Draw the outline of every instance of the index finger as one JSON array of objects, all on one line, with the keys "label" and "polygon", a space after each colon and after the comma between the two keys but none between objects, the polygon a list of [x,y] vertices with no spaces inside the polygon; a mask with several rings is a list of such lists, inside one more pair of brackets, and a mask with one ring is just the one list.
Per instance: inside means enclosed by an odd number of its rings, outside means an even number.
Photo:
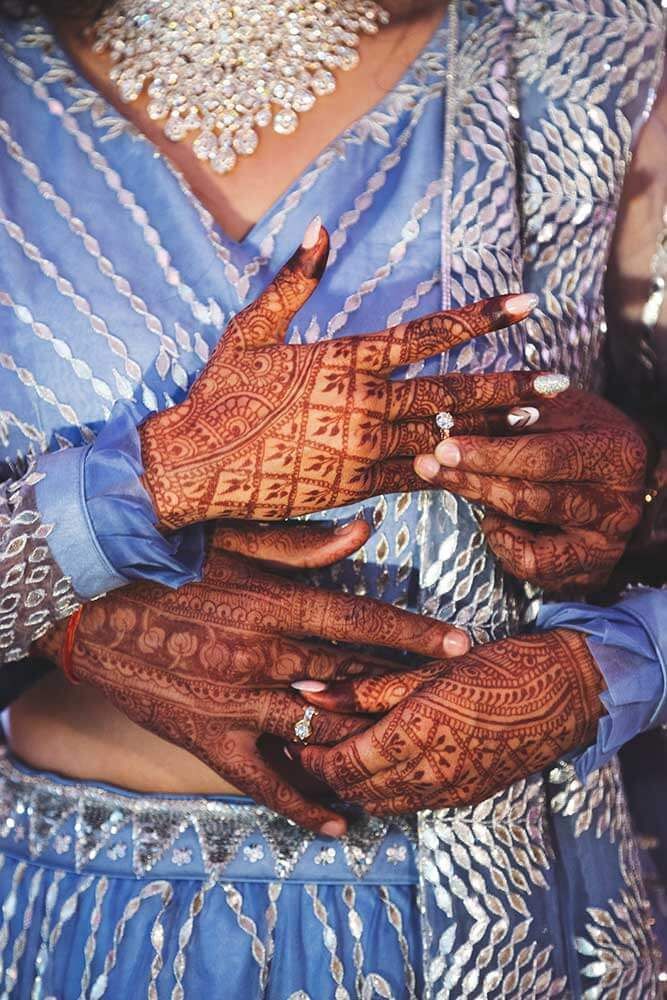
[{"label": "index finger", "polygon": [[475,337],[502,329],[527,317],[537,304],[537,295],[523,294],[506,295],[479,301],[458,309],[435,313],[377,333],[359,337],[342,338],[328,343],[327,348],[335,359],[354,349],[359,367],[367,371],[390,372],[393,368],[402,367],[444,352]]},{"label": "index finger", "polygon": [[470,640],[463,630],[426,616],[408,612],[378,600],[330,592],[297,585],[296,590],[297,601],[293,609],[291,621],[286,630],[289,634],[302,637],[315,636],[333,641],[398,649],[432,657],[457,656],[469,651]]}]

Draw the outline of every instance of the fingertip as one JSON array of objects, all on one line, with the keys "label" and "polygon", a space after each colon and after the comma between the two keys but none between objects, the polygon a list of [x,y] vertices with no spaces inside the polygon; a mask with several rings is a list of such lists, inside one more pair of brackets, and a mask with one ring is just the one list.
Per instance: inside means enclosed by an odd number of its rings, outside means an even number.
[{"label": "fingertip", "polygon": [[315,680],[303,679],[291,683],[292,688],[300,692],[305,694],[322,692],[327,690],[329,684]]},{"label": "fingertip", "polygon": [[533,406],[525,406],[521,407],[516,407],[509,411],[506,417],[506,420],[509,427],[516,431],[529,427],[538,422],[540,415],[539,409]]},{"label": "fingertip", "polygon": [[347,823],[343,817],[337,817],[334,819],[328,820],[320,826],[319,833],[323,836],[334,838],[339,838],[345,835],[347,831]]},{"label": "fingertip", "polygon": [[298,261],[298,267],[306,278],[319,280],[326,266],[329,250],[329,235],[318,214],[307,226],[302,242],[293,259]]},{"label": "fingertip", "polygon": [[535,377],[533,383],[533,388],[535,392],[548,398],[556,396],[569,389],[570,385],[570,379],[567,375],[560,373],[542,373]]},{"label": "fingertip", "polygon": [[318,241],[322,224],[321,216],[317,215],[311,220],[306,228],[301,245],[303,249],[308,250],[312,249]]},{"label": "fingertip", "polygon": [[519,293],[521,294],[510,295],[505,298],[504,306],[505,310],[513,320],[523,318],[529,314],[537,305],[539,301],[538,296],[532,293]]},{"label": "fingertip", "polygon": [[347,523],[336,526],[333,533],[336,538],[343,540],[350,545],[354,545],[358,548],[367,541],[371,533],[370,525],[363,519],[359,518],[355,519]]},{"label": "fingertip", "polygon": [[452,468],[457,467],[461,461],[461,450],[459,444],[451,439],[446,439],[439,443],[435,450],[435,457],[440,465]]},{"label": "fingertip", "polygon": [[469,637],[466,632],[458,628],[452,628],[444,638],[442,645],[446,657],[451,658],[461,656],[468,652],[471,646],[471,642]]},{"label": "fingertip", "polygon": [[432,455],[420,455],[415,458],[414,465],[415,472],[422,478],[427,481],[432,481],[436,478],[440,471],[440,465],[436,458]]}]

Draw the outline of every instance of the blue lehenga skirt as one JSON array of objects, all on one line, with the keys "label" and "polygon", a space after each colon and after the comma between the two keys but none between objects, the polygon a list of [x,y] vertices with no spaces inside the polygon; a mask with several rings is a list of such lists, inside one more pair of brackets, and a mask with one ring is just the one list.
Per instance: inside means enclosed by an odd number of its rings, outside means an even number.
[{"label": "blue lehenga skirt", "polygon": [[453,1000],[457,998],[655,1000],[659,994],[657,952],[616,764],[608,765],[582,787],[567,764],[523,782],[479,806],[389,820],[357,816],[342,841],[318,838],[242,797],[136,794],[104,784],[72,781],[31,769],[5,752],[0,754],[0,997],[27,1000],[256,1000]]},{"label": "blue lehenga skirt", "polygon": [[6,753],[0,760],[0,996],[50,1000],[163,998],[197,1000],[248,1000],[263,996],[295,1000],[422,996],[421,951],[413,822],[357,819],[344,842],[315,837],[247,799],[230,796],[191,797],[135,794],[106,785],[72,781],[34,771]]}]

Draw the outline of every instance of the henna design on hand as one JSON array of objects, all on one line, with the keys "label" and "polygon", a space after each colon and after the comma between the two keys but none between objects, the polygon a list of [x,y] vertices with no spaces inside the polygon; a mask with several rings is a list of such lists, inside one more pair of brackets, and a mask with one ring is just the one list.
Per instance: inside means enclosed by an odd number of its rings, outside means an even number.
[{"label": "henna design on hand", "polygon": [[[553,591],[568,585],[589,586],[603,583],[622,554],[631,535],[641,519],[648,450],[642,432],[623,413],[593,394],[572,390],[538,403],[539,421],[510,423],[497,412],[478,412],[468,432],[472,435],[448,440],[435,448],[435,458],[443,463],[437,472],[431,469],[432,456],[417,457],[414,467],[430,482],[486,506],[493,512],[481,523],[489,545],[509,573]],[[491,425],[500,436],[487,437]],[[458,434],[463,426],[457,420],[454,430]],[[532,528],[531,524],[548,527]]]},{"label": "henna design on hand", "polygon": [[367,811],[381,814],[476,804],[514,782],[551,764],[563,754],[594,739],[597,722],[604,710],[599,695],[605,685],[582,635],[563,629],[483,645],[448,663],[433,663],[412,672],[342,682],[319,694],[307,694],[308,701],[328,710],[386,714],[372,727],[331,748],[311,746],[298,752],[302,765],[330,785],[343,800],[361,803]]},{"label": "henna design on hand", "polygon": [[[367,526],[356,521],[343,533],[309,525],[267,527],[228,523],[218,529],[207,559],[203,580],[173,591],[152,582],[125,588],[86,606],[77,631],[72,663],[76,678],[100,688],[112,703],[138,724],[194,754],[243,791],[307,827],[318,829],[326,822],[343,823],[333,812],[310,802],[278,776],[257,750],[257,736],[266,733],[292,741],[295,723],[301,718],[307,703],[288,685],[306,678],[325,680],[398,669],[392,660],[358,651],[349,644],[411,649],[420,654],[442,656],[452,635],[464,634],[440,622],[367,599],[329,593],[269,571],[260,563],[238,555],[241,550],[279,562],[279,552],[291,550],[290,565],[321,564],[350,555],[367,536]],[[335,743],[367,725],[365,718],[321,710],[312,721],[315,740]],[[62,629],[48,633],[39,649],[57,663],[62,645]],[[347,645],[327,645],[328,639]],[[224,552],[226,542],[235,552]]]},{"label": "henna design on hand", "polygon": [[[294,315],[312,293],[325,266],[329,239],[323,228],[313,246],[301,246],[261,296],[232,320],[214,353],[183,402],[148,419],[140,430],[145,484],[153,500],[161,527],[173,528],[219,516],[277,520],[356,502],[384,487],[383,461],[398,453],[413,456],[426,442],[434,444],[432,419],[402,431],[396,421],[437,414],[444,396],[451,402],[461,397],[464,407],[496,397],[477,377],[455,376],[416,381],[406,394],[388,379],[394,369],[443,352],[468,339],[497,330],[526,317],[534,304],[532,295],[504,296],[479,302],[461,309],[432,315],[375,334],[304,345],[287,345],[281,341]],[[514,391],[502,397],[517,403],[530,394],[526,380],[517,379]],[[409,469],[409,480],[420,482]]]}]

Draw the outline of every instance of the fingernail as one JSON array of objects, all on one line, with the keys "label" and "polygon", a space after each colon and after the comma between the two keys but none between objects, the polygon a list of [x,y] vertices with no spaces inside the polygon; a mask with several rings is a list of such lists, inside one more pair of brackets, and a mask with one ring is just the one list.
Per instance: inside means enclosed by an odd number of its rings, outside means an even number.
[{"label": "fingernail", "polygon": [[438,445],[435,450],[435,456],[440,464],[449,467],[456,467],[459,463],[461,459],[461,454],[459,446],[454,442],[450,440],[445,440]]},{"label": "fingernail", "polygon": [[285,755],[290,761],[294,761],[294,756],[289,747],[285,746],[284,745],[283,750],[283,751]]},{"label": "fingernail", "polygon": [[342,820],[330,820],[322,825],[319,832],[324,836],[336,838],[343,836],[347,830],[346,823]]},{"label": "fingernail", "polygon": [[336,536],[343,536],[351,533],[354,527],[355,522],[353,521],[346,524],[337,526],[334,530],[333,534]]},{"label": "fingernail", "polygon": [[313,218],[306,228],[302,242],[302,248],[307,250],[313,248],[317,242],[322,225],[322,221],[319,215]]},{"label": "fingernail", "polygon": [[508,298],[505,303],[505,309],[511,316],[519,316],[528,313],[534,309],[538,303],[538,296],[532,293],[521,293],[523,294],[513,295]]},{"label": "fingernail", "polygon": [[470,649],[470,640],[466,633],[458,629],[456,629],[449,632],[443,640],[443,649],[446,656],[451,657],[459,656],[464,654]]},{"label": "fingernail", "polygon": [[533,387],[536,392],[541,395],[548,396],[556,395],[568,389],[570,385],[570,380],[568,376],[560,373],[551,373],[536,376],[533,382]]},{"label": "fingernail", "polygon": [[440,470],[440,464],[433,456],[421,456],[415,460],[415,469],[418,475],[427,480],[435,478],[438,474]]},{"label": "fingernail", "polygon": [[507,416],[507,423],[512,427],[528,427],[539,421],[539,410],[533,407],[516,408],[510,411]]},{"label": "fingernail", "polygon": [[291,683],[291,687],[298,691],[315,693],[327,690],[329,684],[314,680],[300,680]]}]

